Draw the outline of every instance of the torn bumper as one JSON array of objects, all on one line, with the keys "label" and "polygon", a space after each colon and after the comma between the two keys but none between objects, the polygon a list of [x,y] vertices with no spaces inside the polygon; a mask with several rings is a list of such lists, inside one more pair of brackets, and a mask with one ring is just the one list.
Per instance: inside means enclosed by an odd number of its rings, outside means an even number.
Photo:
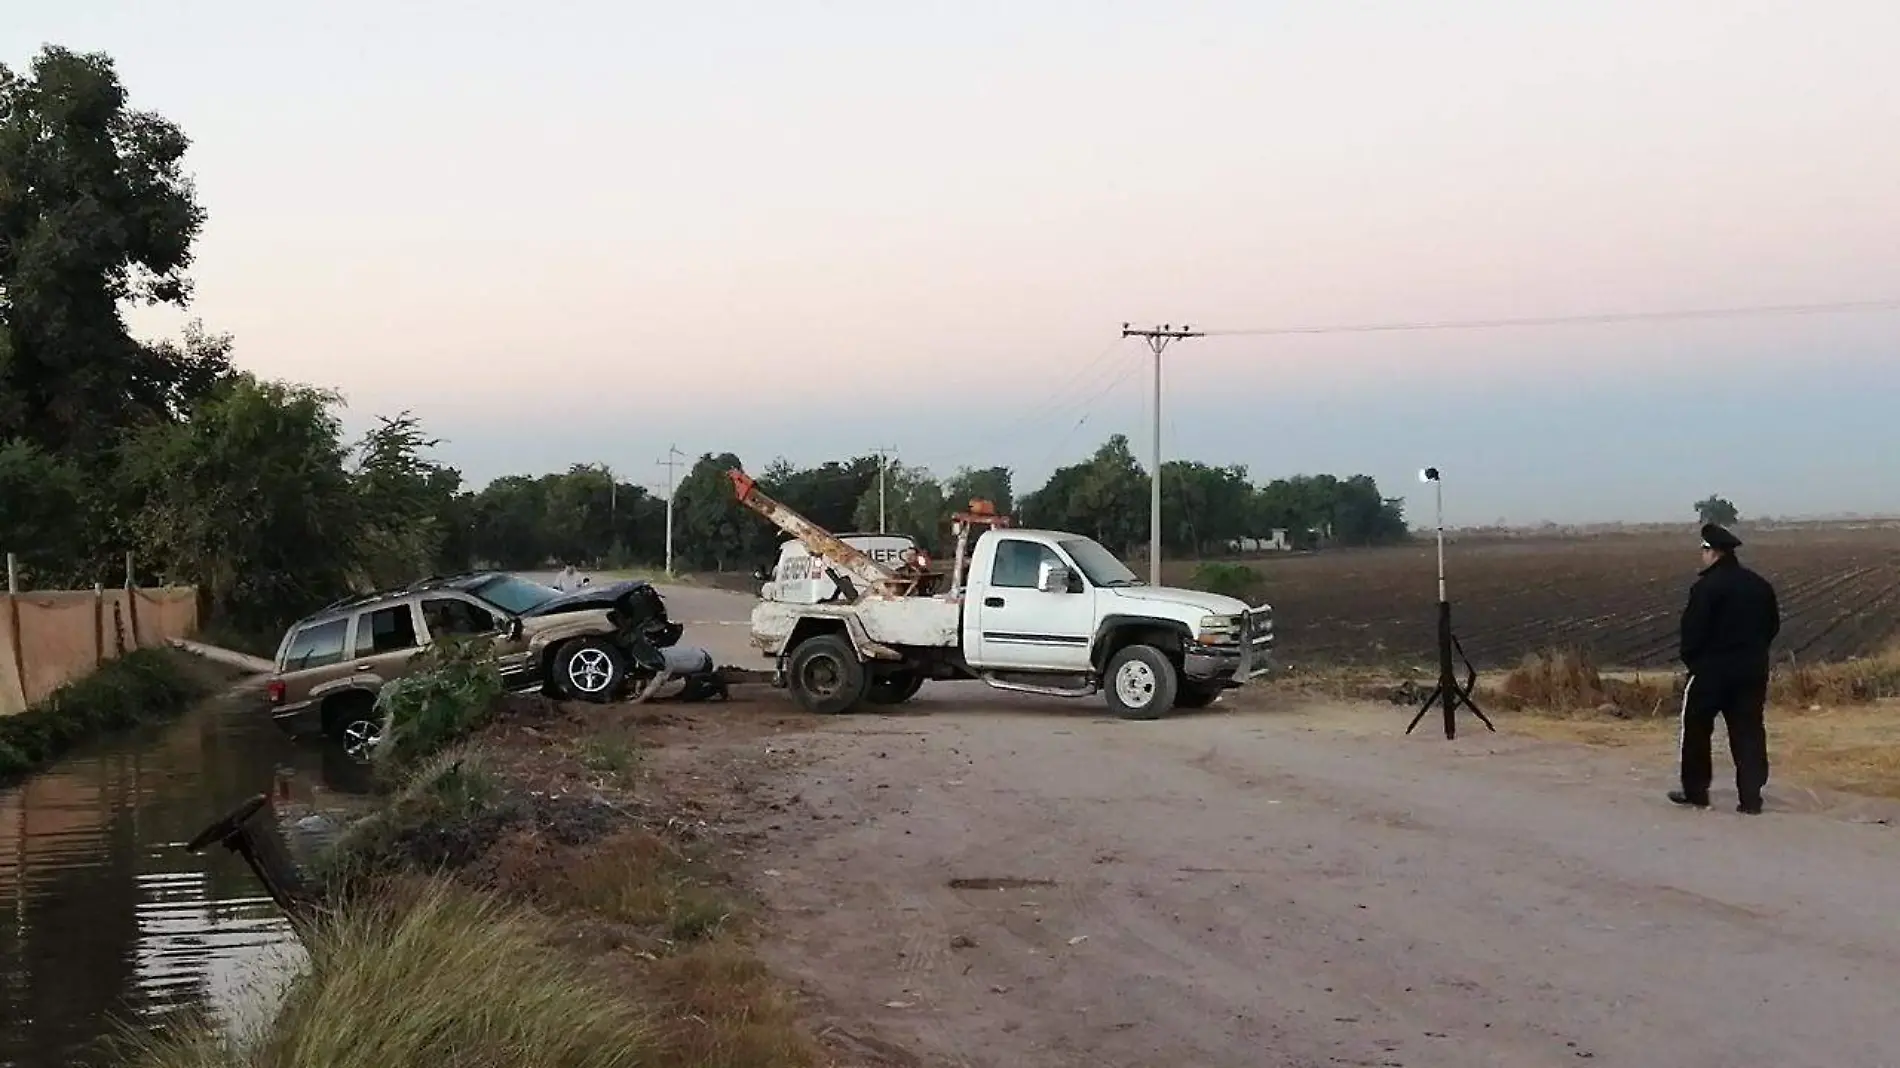
[{"label": "torn bumper", "polygon": [[1272,609],[1266,605],[1241,613],[1236,642],[1215,645],[1191,645],[1184,651],[1183,672],[1187,678],[1196,682],[1217,684],[1228,687],[1238,687],[1270,672],[1270,657],[1274,634]]}]

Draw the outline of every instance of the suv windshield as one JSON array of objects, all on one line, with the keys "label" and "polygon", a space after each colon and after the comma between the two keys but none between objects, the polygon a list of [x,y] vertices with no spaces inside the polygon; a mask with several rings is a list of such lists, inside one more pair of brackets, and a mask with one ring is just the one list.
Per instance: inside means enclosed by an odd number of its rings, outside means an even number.
[{"label": "suv windshield", "polygon": [[1108,550],[1093,540],[1084,538],[1072,538],[1058,543],[1092,584],[1098,587],[1141,585],[1141,580]]},{"label": "suv windshield", "polygon": [[511,575],[498,575],[470,588],[469,592],[514,614],[521,614],[562,595],[561,591],[548,586]]}]

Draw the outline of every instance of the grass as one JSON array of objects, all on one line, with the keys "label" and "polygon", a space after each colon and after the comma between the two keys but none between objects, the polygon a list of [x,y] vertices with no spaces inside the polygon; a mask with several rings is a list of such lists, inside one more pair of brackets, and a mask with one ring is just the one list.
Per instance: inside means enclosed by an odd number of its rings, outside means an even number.
[{"label": "grass", "polygon": [[582,745],[581,763],[591,771],[617,775],[637,769],[641,761],[642,750],[637,741],[630,736],[616,735],[607,735],[588,740]]},{"label": "grass", "polygon": [[202,1025],[169,1035],[129,1038],[126,1062],[146,1068],[402,1068],[425,1065],[455,1065],[461,1068],[597,1068],[676,1063],[656,1048],[657,1028],[651,1014],[553,945],[559,932],[542,916],[438,877],[409,882],[354,905],[310,935],[310,969],[291,985],[279,1015],[258,1034],[231,1040]]},{"label": "grass", "polygon": [[463,746],[436,755],[413,771],[402,785],[376,810],[349,826],[311,865],[311,878],[334,894],[349,895],[367,881],[417,864],[454,867],[482,849],[506,820],[504,786],[483,754]]},{"label": "grass", "polygon": [[635,829],[605,841],[597,851],[566,867],[548,889],[550,900],[615,923],[664,931],[667,941],[675,943],[701,941],[736,927],[741,911],[717,891],[707,873],[664,840],[648,832]]},{"label": "grass", "polygon": [[45,766],[82,741],[98,734],[176,717],[211,691],[207,674],[185,659],[188,655],[168,649],[135,650],[108,662],[92,673],[64,685],[24,712],[0,719],[0,781],[9,780]]}]

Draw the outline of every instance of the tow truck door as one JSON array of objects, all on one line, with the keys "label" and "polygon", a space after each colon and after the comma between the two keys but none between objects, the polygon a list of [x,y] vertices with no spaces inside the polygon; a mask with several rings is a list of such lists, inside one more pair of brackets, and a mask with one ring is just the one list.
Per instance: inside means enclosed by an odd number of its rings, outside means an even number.
[{"label": "tow truck door", "polygon": [[[1044,543],[999,532],[986,534],[986,540],[995,538],[983,583],[970,591],[965,613],[974,611],[976,620],[973,666],[988,669],[1084,673],[1090,669],[1090,650],[1095,623],[1094,592],[1080,576],[1072,574],[1068,592],[1043,592],[1037,585],[1045,564],[1072,569],[1072,565]],[[966,635],[966,651],[972,646]]]}]

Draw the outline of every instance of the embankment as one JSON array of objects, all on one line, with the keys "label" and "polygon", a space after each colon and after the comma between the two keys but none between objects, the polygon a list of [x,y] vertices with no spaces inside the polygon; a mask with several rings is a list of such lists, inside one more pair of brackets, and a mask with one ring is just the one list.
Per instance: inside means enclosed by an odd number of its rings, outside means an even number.
[{"label": "embankment", "polygon": [[106,662],[102,667],[60,686],[21,713],[0,717],[0,783],[47,765],[76,744],[99,733],[176,717],[230,676],[186,653],[169,649],[138,649]]},{"label": "embankment", "polygon": [[734,821],[747,804],[733,774],[685,773],[675,761],[700,759],[673,742],[731,728],[771,733],[769,719],[741,697],[700,718],[679,705],[565,705],[537,697],[501,697],[489,668],[450,649],[426,673],[388,694],[389,721],[375,757],[382,799],[373,813],[350,826],[307,874],[324,902],[306,935],[311,965],[293,981],[278,1017],[237,1047],[205,1029],[139,1039],[122,1052],[127,1063],[174,1068],[245,1065],[392,1066],[435,1063],[446,1048],[472,1063],[496,1066],[679,1064],[789,1068],[822,1062],[821,1048],[800,1023],[793,999],[753,954],[758,909],[726,868],[747,846]]}]

